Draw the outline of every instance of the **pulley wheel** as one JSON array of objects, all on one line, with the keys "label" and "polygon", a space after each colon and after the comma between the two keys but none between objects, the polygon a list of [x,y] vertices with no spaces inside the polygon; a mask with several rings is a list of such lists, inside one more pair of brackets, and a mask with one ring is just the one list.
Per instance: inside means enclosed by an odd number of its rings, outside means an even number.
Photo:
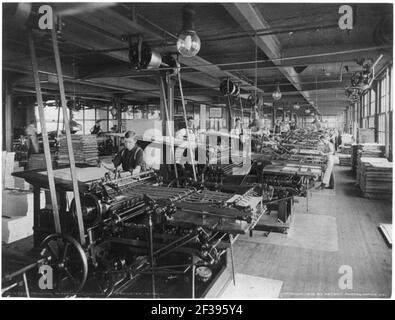
[{"label": "pulley wheel", "polygon": [[[85,228],[88,228],[94,226],[100,222],[102,218],[102,211],[101,206],[97,197],[92,194],[87,193],[81,197],[81,202],[82,216]],[[70,206],[70,211],[74,218],[77,222],[77,213],[75,204],[75,200],[73,199]]]},{"label": "pulley wheel", "polygon": [[45,238],[41,244],[42,249],[41,254],[46,260],[48,265],[52,267],[53,275],[53,289],[58,294],[71,295],[80,292],[86,283],[88,272],[88,263],[86,254],[80,244],[72,237],[68,235],[56,234],[52,234]]},{"label": "pulley wheel", "polygon": [[[180,69],[180,65],[179,63],[173,56],[169,55],[166,55],[162,57],[162,61],[163,65],[162,66],[165,70],[160,71],[165,74],[168,74],[173,76],[177,75]],[[168,69],[171,68],[173,69]]]},{"label": "pulley wheel", "polygon": [[231,80],[227,79],[223,81],[222,81],[220,85],[220,90],[223,95],[227,96],[229,95],[233,95],[236,91],[237,90],[235,85]]}]

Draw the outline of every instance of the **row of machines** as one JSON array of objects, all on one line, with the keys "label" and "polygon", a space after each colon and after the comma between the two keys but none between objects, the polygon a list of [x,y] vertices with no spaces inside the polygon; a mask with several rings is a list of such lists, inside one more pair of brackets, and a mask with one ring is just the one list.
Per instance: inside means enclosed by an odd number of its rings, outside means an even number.
[{"label": "row of machines", "polygon": [[[160,297],[164,298],[203,297],[211,290],[218,278],[230,263],[234,278],[233,243],[240,234],[251,234],[262,217],[268,215],[271,210],[279,210],[278,218],[282,226],[288,220],[294,196],[307,196],[307,191],[319,177],[325,161],[311,149],[300,146],[296,153],[284,139],[283,143],[267,143],[263,152],[253,154],[252,163],[247,173],[238,175],[233,173],[243,164],[231,161],[227,164],[197,164],[195,168],[197,179],[192,179],[192,167],[188,164],[181,166],[166,165],[169,174],[148,171],[136,176],[113,176],[110,172],[98,180],[92,181],[81,197],[83,219],[84,241],[79,240],[78,231],[81,227],[78,222],[74,200],[70,205],[67,222],[62,224],[62,233],[49,233],[42,242],[38,260],[22,269],[3,277],[2,294],[14,296],[23,295],[44,296],[129,297]],[[49,267],[52,273],[50,290],[42,290],[40,285],[43,275],[43,268]],[[268,149],[273,151],[268,160]]]},{"label": "row of machines", "polygon": [[[200,297],[205,295],[229,262],[228,252],[238,235],[249,233],[266,210],[265,202],[270,198],[270,193],[260,185],[253,185],[224,192],[190,186],[186,187],[169,187],[164,183],[159,181],[153,172],[145,172],[138,176],[114,177],[107,175],[99,181],[93,181],[81,199],[85,244],[81,245],[78,235],[78,225],[74,200],[70,205],[70,214],[74,219],[75,223],[63,229],[61,233],[50,234],[43,240],[39,259],[30,265],[3,278],[2,295],[59,296],[124,297]],[[42,290],[39,286],[43,276],[39,272],[49,266],[52,274],[50,290]],[[233,250],[230,261],[233,262]]]},{"label": "row of machines", "polygon": [[319,138],[320,133],[303,130],[296,130],[271,138],[263,137],[258,145],[260,146],[252,151],[252,158],[259,183],[271,186],[274,190],[274,194],[278,194],[283,200],[279,202],[275,209],[279,212],[279,222],[269,224],[272,226],[276,225],[280,226],[287,222],[291,217],[291,210],[293,199],[289,202],[285,202],[284,200],[294,196],[305,197],[308,211],[308,201],[309,193],[321,179],[326,169],[327,163],[327,157],[322,155],[318,150]]}]

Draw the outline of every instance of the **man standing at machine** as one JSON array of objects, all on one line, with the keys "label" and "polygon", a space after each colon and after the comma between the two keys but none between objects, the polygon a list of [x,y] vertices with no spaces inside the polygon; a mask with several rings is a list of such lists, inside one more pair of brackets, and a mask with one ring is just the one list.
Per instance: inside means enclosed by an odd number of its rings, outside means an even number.
[{"label": "man standing at machine", "polygon": [[334,188],[333,174],[334,158],[334,148],[333,144],[329,141],[329,139],[327,135],[321,135],[319,138],[319,143],[318,150],[320,151],[321,155],[325,155],[327,158],[327,165],[321,185],[319,188],[321,189],[328,188]]},{"label": "man standing at machine", "polygon": [[320,131],[322,127],[321,122],[319,120],[318,116],[315,116],[315,117],[312,123],[314,126],[314,131]]},{"label": "man standing at machine", "polygon": [[27,126],[26,130],[26,134],[28,137],[28,153],[30,154],[39,152],[39,144],[37,134],[37,130],[35,126],[35,121],[33,120],[31,120],[29,125]]},{"label": "man standing at machine", "polygon": [[136,135],[134,131],[127,131],[125,134],[125,148],[120,151],[113,159],[113,163],[116,169],[122,165],[122,169],[125,171],[130,171],[134,175],[139,173],[145,167],[144,162],[143,156],[143,151],[140,147],[136,145]]},{"label": "man standing at machine", "polygon": [[187,140],[189,135],[189,139],[191,142],[195,142],[196,138],[196,130],[194,124],[194,118],[192,117],[188,117],[187,120],[187,128],[183,128],[177,131],[176,134],[176,139],[185,140]]},{"label": "man standing at machine", "polygon": [[243,141],[242,143],[243,135],[243,126],[242,126],[240,118],[237,117],[235,120],[235,125],[234,130],[233,130],[235,135],[238,136],[239,144],[239,151],[242,151],[243,149]]},{"label": "man standing at machine", "polygon": [[280,134],[281,132],[281,121],[279,120],[278,119],[274,125],[273,130],[273,134]]},{"label": "man standing at machine", "polygon": [[97,135],[101,135],[103,132],[101,128],[100,123],[102,121],[98,120],[97,120],[94,126],[95,127],[92,127],[90,131],[91,133],[92,134]]}]

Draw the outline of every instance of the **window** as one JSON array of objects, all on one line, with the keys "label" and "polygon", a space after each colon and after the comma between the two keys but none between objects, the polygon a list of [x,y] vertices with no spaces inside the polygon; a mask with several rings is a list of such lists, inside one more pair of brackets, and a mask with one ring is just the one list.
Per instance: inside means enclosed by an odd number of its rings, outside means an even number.
[{"label": "window", "polygon": [[386,143],[385,138],[386,120],[386,116],[383,112],[383,114],[380,114],[378,118],[378,143],[384,144]]},{"label": "window", "polygon": [[365,118],[368,116],[368,99],[369,95],[370,94],[366,93],[362,96],[362,117]]},{"label": "window", "polygon": [[[44,108],[45,119],[46,121],[46,128],[48,133],[52,131],[57,131],[58,127],[58,121],[59,123],[59,130],[63,130],[63,113],[60,107],[52,107],[48,106]],[[40,117],[39,116],[38,110],[38,106],[35,106],[35,116],[37,120],[37,133],[41,133]]]},{"label": "window", "polygon": [[380,113],[382,113],[387,112],[389,108],[388,105],[389,100],[388,97],[388,90],[390,89],[388,85],[388,80],[387,73],[385,73],[383,77],[379,80],[379,86],[378,84],[379,92],[379,99]]},{"label": "window", "polygon": [[392,159],[391,155],[392,149],[392,89],[391,85],[392,81],[391,77],[392,75],[392,66],[390,66],[377,76],[375,84],[363,95],[358,103],[354,104],[355,108],[354,110],[350,110],[350,115],[349,122],[354,116],[354,120],[363,128],[376,128],[376,138],[378,143],[385,144],[386,156]]},{"label": "window", "polygon": [[367,128],[375,128],[375,118],[374,116],[370,116],[368,119],[368,124]]},{"label": "window", "polygon": [[376,112],[376,92],[374,88],[373,87],[371,91],[370,89],[370,110],[369,114],[370,116],[374,116]]},{"label": "window", "polygon": [[[96,120],[100,120],[100,127],[103,132],[109,131],[108,126],[108,114],[107,107],[103,107],[96,109]],[[90,128],[86,128],[89,129],[90,131]],[[88,133],[90,132],[85,132]]]}]

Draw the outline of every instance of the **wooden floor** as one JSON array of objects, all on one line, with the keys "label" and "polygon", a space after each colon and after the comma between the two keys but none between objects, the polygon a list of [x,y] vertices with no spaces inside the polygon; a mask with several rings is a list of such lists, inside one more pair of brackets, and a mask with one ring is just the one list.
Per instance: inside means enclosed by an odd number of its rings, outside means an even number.
[{"label": "wooden floor", "polygon": [[[332,253],[327,250],[309,249],[273,244],[272,240],[270,244],[255,243],[243,241],[237,241],[235,245],[235,256],[236,272],[256,276],[283,281],[280,298],[361,298],[365,297],[382,298],[391,296],[391,252],[378,228],[379,223],[392,223],[392,205],[390,201],[362,199],[359,189],[355,185],[355,178],[349,167],[335,166],[335,190],[314,191],[309,203],[309,214],[330,216],[336,218],[338,251]],[[352,289],[340,289],[339,280],[342,276],[339,272],[340,266],[350,266],[352,271]],[[303,198],[295,207],[295,216],[299,213],[306,213],[306,202]],[[255,232],[254,237],[264,236]]]},{"label": "wooden floor", "polygon": [[[291,246],[276,244],[274,238],[279,235],[269,234],[268,238],[273,236],[269,244],[255,243],[243,241],[235,241],[235,258],[236,272],[248,275],[283,281],[279,298],[360,298],[367,297],[374,298],[389,297],[391,293],[391,252],[378,228],[379,223],[392,223],[392,206],[390,201],[364,199],[355,184],[355,179],[349,167],[343,167],[335,166],[335,191],[331,190],[315,191],[309,201],[309,215],[324,215],[336,218],[337,234],[336,251],[320,250],[319,245],[313,246],[314,249]],[[3,245],[3,259],[2,264],[3,274],[23,266],[37,254],[32,248],[31,237],[10,245]],[[341,290],[339,286],[339,268],[344,265],[352,268],[353,276],[352,289]],[[295,214],[306,214],[306,200],[300,197],[300,202],[295,205]],[[253,237],[264,236],[256,232]],[[334,221],[330,218],[322,221]]]}]

